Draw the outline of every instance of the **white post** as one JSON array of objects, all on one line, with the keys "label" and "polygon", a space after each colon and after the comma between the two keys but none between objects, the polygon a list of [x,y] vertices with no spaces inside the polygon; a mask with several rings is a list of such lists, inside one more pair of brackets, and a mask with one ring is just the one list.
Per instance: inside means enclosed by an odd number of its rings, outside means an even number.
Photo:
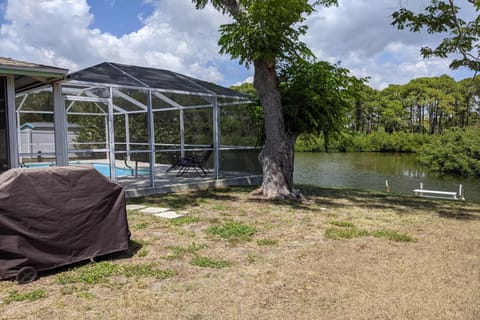
[{"label": "white post", "polygon": [[62,95],[62,91],[60,83],[54,83],[53,86],[54,117],[54,127],[55,131],[54,136],[55,143],[56,165],[59,166],[64,166],[68,165],[68,144],[67,121],[67,116],[65,106],[65,101]]},{"label": "white post", "polygon": [[7,82],[7,86],[6,90],[7,100],[6,109],[7,113],[8,143],[8,152],[9,158],[8,160],[10,168],[15,168],[19,167],[18,158],[18,140],[17,133],[16,116],[15,93],[15,83],[13,74],[6,77]]},{"label": "white post", "polygon": [[423,182],[420,182],[420,189],[423,189]]},{"label": "white post", "polygon": [[219,106],[217,101],[217,97],[215,96],[212,101],[213,105],[213,121],[214,143],[214,171],[215,179],[217,180],[219,179],[220,165],[220,144],[221,140],[220,137],[221,133],[220,126],[220,106]]},{"label": "white post", "polygon": [[150,154],[150,186],[155,188],[155,152],[156,154],[155,145],[154,119],[153,109],[152,94],[151,90],[148,90],[148,131],[149,144]]},{"label": "white post", "polygon": [[110,178],[112,181],[116,181],[116,174],[115,170],[116,166],[115,155],[114,127],[113,106],[113,90],[111,86],[109,89],[108,111],[107,120],[107,133],[106,137],[108,144],[109,153],[110,174]]},{"label": "white post", "polygon": [[182,109],[179,110],[180,124],[179,122],[180,128],[180,141],[181,157],[185,157],[185,136],[184,117],[184,110]]},{"label": "white post", "polygon": [[386,185],[386,192],[390,192],[390,188],[388,180],[385,181]]},{"label": "white post", "polygon": [[463,192],[463,186],[461,183],[459,186],[459,195],[458,193],[459,199],[464,200],[465,200],[465,198]]},{"label": "white post", "polygon": [[125,125],[126,143],[126,157],[127,161],[130,161],[130,139],[129,120],[129,116],[127,112],[125,115]]}]

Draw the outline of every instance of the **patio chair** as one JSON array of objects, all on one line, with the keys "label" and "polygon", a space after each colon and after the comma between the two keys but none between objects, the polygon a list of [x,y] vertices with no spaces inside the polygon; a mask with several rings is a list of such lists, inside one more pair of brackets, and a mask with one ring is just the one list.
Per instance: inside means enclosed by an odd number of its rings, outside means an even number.
[{"label": "patio chair", "polygon": [[179,177],[186,173],[192,168],[198,175],[202,177],[206,176],[209,171],[205,166],[206,163],[210,157],[213,152],[213,143],[208,149],[204,151],[197,155],[188,156],[182,157],[169,168],[166,172],[177,170],[176,176]]}]

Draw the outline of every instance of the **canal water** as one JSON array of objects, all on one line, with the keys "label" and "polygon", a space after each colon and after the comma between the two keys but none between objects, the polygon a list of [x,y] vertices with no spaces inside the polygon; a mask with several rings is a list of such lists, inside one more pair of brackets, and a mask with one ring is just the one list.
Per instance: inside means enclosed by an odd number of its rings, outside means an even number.
[{"label": "canal water", "polygon": [[419,188],[422,182],[425,189],[458,192],[459,184],[463,185],[466,200],[480,202],[480,179],[451,176],[440,176],[427,170],[416,162],[413,154],[367,153],[295,153],[294,183],[299,184],[307,184],[326,187],[333,187],[385,191],[385,181],[388,180],[391,192],[400,194],[413,195],[413,189]]}]

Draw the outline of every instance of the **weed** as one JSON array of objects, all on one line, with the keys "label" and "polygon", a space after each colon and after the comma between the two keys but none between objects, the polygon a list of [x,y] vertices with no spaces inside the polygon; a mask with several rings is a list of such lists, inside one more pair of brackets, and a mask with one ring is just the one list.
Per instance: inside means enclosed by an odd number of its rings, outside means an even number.
[{"label": "weed", "polygon": [[251,254],[250,253],[247,257],[247,262],[250,263],[254,263],[258,260],[258,256]]},{"label": "weed", "polygon": [[257,240],[257,245],[262,246],[268,246],[277,245],[278,243],[278,241],[277,240],[269,239],[261,239]]},{"label": "weed", "polygon": [[47,297],[47,293],[45,290],[41,289],[25,293],[19,293],[16,291],[10,292],[10,293],[4,300],[4,304],[8,304],[15,301],[17,302],[24,301],[34,301]]},{"label": "weed", "polygon": [[83,290],[78,292],[77,292],[76,296],[79,298],[90,299],[92,299],[96,297],[91,293],[85,290]]},{"label": "weed", "polygon": [[93,263],[74,271],[70,271],[66,273],[62,274],[57,277],[57,282],[60,284],[65,284],[78,282],[82,282],[88,284],[95,284],[103,282],[110,276],[121,275],[128,277],[154,277],[158,279],[162,279],[170,277],[176,274],[174,271],[168,270],[157,270],[155,264],[122,265],[106,262],[100,262],[98,263]]},{"label": "weed", "polygon": [[407,235],[398,233],[393,231],[385,230],[380,230],[369,232],[365,230],[357,229],[353,224],[341,222],[343,223],[339,223],[345,228],[330,228],[325,231],[325,237],[336,240],[341,239],[349,239],[358,237],[371,236],[380,238],[385,238],[393,241],[404,242],[416,242],[415,239]]},{"label": "weed", "polygon": [[238,223],[234,222],[230,222],[221,226],[214,226],[209,228],[206,232],[213,234],[218,235],[224,239],[239,238],[243,240],[250,240],[251,236],[255,234],[257,230],[253,227]]},{"label": "weed", "polygon": [[137,253],[136,256],[140,257],[144,257],[148,255],[148,250],[144,248],[140,249]]},{"label": "weed", "polygon": [[63,295],[68,295],[73,294],[73,293],[78,291],[79,289],[75,286],[65,286],[60,288],[60,293]]},{"label": "weed", "polygon": [[182,216],[184,217],[179,217],[171,220],[171,224],[175,226],[181,226],[187,224],[192,224],[197,223],[201,220],[197,217],[189,216]]},{"label": "weed", "polygon": [[186,248],[178,246],[169,246],[166,248],[173,251],[173,255],[167,257],[167,258],[172,259],[182,259],[187,253],[190,254],[194,254],[200,250],[208,247],[205,245],[198,245],[194,243],[193,243],[188,247]]},{"label": "weed", "polygon": [[355,228],[328,228],[325,232],[325,236],[330,239],[336,240],[341,239],[349,239],[358,237],[367,236],[369,235],[368,231],[362,230]]},{"label": "weed", "polygon": [[331,221],[330,224],[340,227],[349,228],[353,228],[356,227],[352,224],[354,223],[342,221]]},{"label": "weed", "polygon": [[378,230],[371,233],[371,235],[375,237],[381,237],[386,238],[393,241],[402,242],[416,242],[416,239],[413,238],[405,234],[398,233],[393,231],[385,230]]},{"label": "weed", "polygon": [[207,257],[197,256],[196,256],[192,259],[191,264],[194,265],[202,267],[215,268],[223,268],[231,266],[232,264],[231,262],[224,260],[217,260],[211,259]]},{"label": "weed", "polygon": [[141,223],[134,226],[134,228],[138,230],[145,229],[150,225],[149,223],[145,222],[143,223]]}]

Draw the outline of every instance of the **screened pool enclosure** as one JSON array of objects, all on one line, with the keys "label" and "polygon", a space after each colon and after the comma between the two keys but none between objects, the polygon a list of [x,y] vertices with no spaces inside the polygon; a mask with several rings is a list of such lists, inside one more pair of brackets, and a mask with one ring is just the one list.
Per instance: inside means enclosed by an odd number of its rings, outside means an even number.
[{"label": "screened pool enclosure", "polygon": [[[107,176],[129,187],[153,188],[166,183],[176,183],[183,179],[219,179],[257,175],[262,171],[258,161],[260,124],[252,118],[247,97],[236,91],[170,71],[105,62],[68,75],[66,80],[53,86],[17,93],[16,106],[19,158],[19,163],[23,166],[65,165],[83,163],[101,163],[109,166]],[[204,165],[208,170],[207,177],[201,177],[194,169],[180,175],[175,171],[166,172],[168,168],[182,157],[201,153],[211,149]],[[123,169],[121,176],[115,168]]]}]

